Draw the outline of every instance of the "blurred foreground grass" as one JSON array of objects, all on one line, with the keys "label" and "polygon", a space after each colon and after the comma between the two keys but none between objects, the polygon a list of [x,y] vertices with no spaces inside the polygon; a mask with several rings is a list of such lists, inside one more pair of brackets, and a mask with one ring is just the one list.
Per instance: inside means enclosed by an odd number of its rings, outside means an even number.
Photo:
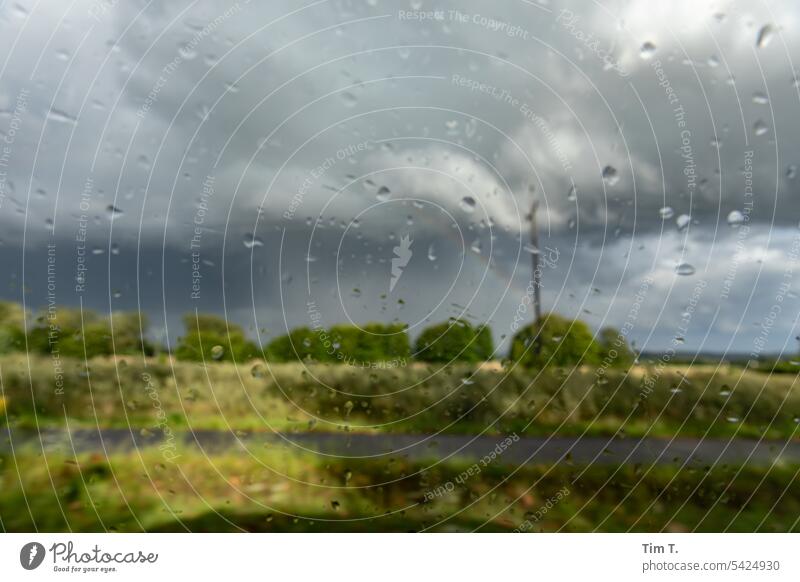
[{"label": "blurred foreground grass", "polygon": [[653,468],[596,466],[585,469],[567,465],[512,467],[493,462],[472,476],[463,477],[471,465],[453,462],[416,464],[399,458],[380,460],[342,460],[271,451],[249,454],[242,451],[211,457],[184,450],[174,463],[165,461],[155,448],[123,455],[46,456],[0,457],[0,522],[4,531],[419,531],[511,531],[521,526],[527,531],[800,531],[800,482],[796,479],[798,467],[777,466],[768,471],[725,467],[678,470],[667,465]]},{"label": "blurred foreground grass", "polygon": [[129,358],[82,360],[62,359],[57,370],[49,357],[15,354],[0,357],[0,416],[13,426],[35,428],[68,426],[135,427],[145,428],[167,424],[173,430],[196,429],[288,431],[331,431],[344,430],[368,432],[499,434],[615,434],[662,436],[680,435],[784,437],[794,435],[800,421],[800,394],[794,374],[774,375],[732,366],[663,367],[637,366],[628,371],[608,370],[604,375],[591,368],[533,370],[504,368],[495,363],[438,367],[421,364],[395,369],[364,369],[341,365],[313,364],[219,363],[203,364]]}]

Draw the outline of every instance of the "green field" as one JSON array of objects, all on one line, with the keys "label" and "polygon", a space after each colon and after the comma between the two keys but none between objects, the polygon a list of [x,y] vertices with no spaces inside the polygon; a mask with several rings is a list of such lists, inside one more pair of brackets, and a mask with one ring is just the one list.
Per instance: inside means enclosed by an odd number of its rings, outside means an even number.
[{"label": "green field", "polygon": [[[464,478],[471,465],[466,461],[411,461],[401,456],[351,460],[266,448],[204,453],[182,444],[180,454],[169,460],[155,448],[112,453],[45,454],[30,448],[0,455],[0,524],[5,531],[515,531],[799,531],[800,498],[796,466],[780,464],[769,467],[640,465],[582,467],[574,464],[514,466],[498,461]],[[238,431],[507,434],[532,435],[625,434],[631,436],[767,436],[786,439],[796,436],[800,398],[793,374],[775,375],[734,367],[640,367],[598,375],[592,368],[552,369],[542,372],[491,365],[460,365],[442,369],[422,364],[391,370],[367,370],[338,365],[195,363],[127,358],[61,361],[57,388],[50,358],[17,354],[0,357],[3,423],[12,430],[93,427],[133,427],[135,431],[207,429]]]},{"label": "green field", "polygon": [[15,426],[40,427],[60,426],[147,427],[158,423],[161,414],[172,428],[284,431],[361,431],[368,432],[550,435],[555,434],[615,434],[661,436],[764,436],[782,438],[794,435],[800,420],[800,392],[795,375],[767,373],[729,366],[663,367],[636,366],[628,370],[609,369],[603,375],[588,367],[532,370],[495,364],[438,366],[415,363],[404,368],[367,370],[344,365],[252,362],[248,364],[175,362],[128,358],[61,361],[62,393],[55,389],[53,362],[45,356],[0,355],[2,390],[8,421]]},{"label": "green field", "polygon": [[121,456],[82,455],[77,458],[42,457],[2,458],[0,517],[6,531],[286,531],[511,531],[521,527],[527,531],[799,531],[800,488],[795,467],[776,467],[767,473],[726,467],[710,471],[631,467],[621,469],[535,466],[518,469],[493,463],[477,475],[457,481],[467,467],[466,463],[414,464],[399,459],[349,462],[326,460],[292,453],[280,454],[206,456],[184,451],[175,463],[167,463],[153,449]]}]

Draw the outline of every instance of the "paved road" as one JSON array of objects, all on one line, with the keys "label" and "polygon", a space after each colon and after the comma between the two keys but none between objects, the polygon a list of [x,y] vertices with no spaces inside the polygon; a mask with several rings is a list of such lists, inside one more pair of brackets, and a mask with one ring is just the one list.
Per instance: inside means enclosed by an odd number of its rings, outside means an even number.
[{"label": "paved road", "polygon": [[[703,465],[718,463],[765,465],[777,460],[789,463],[800,463],[800,441],[759,441],[747,439],[708,439],[680,438],[673,440],[657,438],[637,439],[633,438],[615,439],[600,437],[524,437],[506,446],[501,446],[492,461],[516,465],[541,463],[608,464],[632,463],[653,464],[682,463],[688,459],[692,464]],[[452,458],[475,461],[494,451],[505,438],[492,436],[442,435],[437,436],[329,433],[308,433],[286,434],[205,430],[179,433],[172,438],[183,447],[193,447],[211,454],[238,449],[245,452],[306,450],[317,454],[351,458],[401,456],[417,460]],[[163,445],[168,442],[161,433],[141,433],[127,429],[77,430],[70,432],[62,430],[46,430],[39,434],[34,431],[14,429],[11,434],[4,430],[0,437],[0,452],[36,452],[72,454],[73,449],[78,452],[121,452]]]}]

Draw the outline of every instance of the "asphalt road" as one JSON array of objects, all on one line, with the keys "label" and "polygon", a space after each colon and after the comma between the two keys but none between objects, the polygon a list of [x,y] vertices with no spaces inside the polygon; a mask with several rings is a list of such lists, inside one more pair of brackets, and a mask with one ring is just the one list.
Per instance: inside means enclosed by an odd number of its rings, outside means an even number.
[{"label": "asphalt road", "polygon": [[404,457],[415,460],[455,459],[475,462],[487,455],[494,455],[491,461],[513,465],[567,463],[579,465],[594,464],[664,464],[688,462],[693,465],[736,464],[766,465],[775,462],[800,463],[800,441],[760,441],[748,439],[647,438],[573,437],[523,437],[501,446],[506,437],[457,435],[407,435],[336,433],[288,433],[230,432],[207,430],[177,433],[169,439],[159,432],[119,429],[83,429],[71,431],[48,429],[40,433],[30,430],[5,430],[0,436],[0,452],[63,454],[94,452],[110,454],[161,446],[189,447],[211,454],[239,450],[244,454],[265,451],[303,451],[340,458],[373,458]]}]

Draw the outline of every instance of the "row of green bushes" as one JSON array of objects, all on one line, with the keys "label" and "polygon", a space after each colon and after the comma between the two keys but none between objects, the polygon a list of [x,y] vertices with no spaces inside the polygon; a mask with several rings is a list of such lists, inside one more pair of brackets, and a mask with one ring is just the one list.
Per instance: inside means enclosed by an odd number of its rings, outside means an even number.
[{"label": "row of green bushes", "polygon": [[9,302],[0,302],[0,354],[25,350],[36,353],[56,353],[60,356],[78,358],[118,354],[138,354],[153,355],[157,348],[143,337],[142,330],[148,330],[148,321],[146,315],[135,312],[116,312],[109,318],[102,317],[93,311],[68,308],[45,310],[35,318],[26,336],[24,329],[26,315],[20,305]]},{"label": "row of green bushes", "polygon": [[[410,358],[420,361],[443,363],[458,361],[475,363],[497,358],[490,328],[485,325],[475,326],[462,319],[453,319],[426,328],[419,335],[412,350],[406,325],[371,323],[364,326],[337,325],[328,329],[301,327],[271,341],[262,349],[247,337],[242,327],[217,316],[206,314],[187,314],[184,318],[185,334],[180,338],[173,352],[176,359],[188,361],[245,361],[260,357],[275,362],[307,361],[348,363],[353,365],[370,366],[380,362],[396,362],[401,366]],[[107,319],[92,311],[61,308],[41,313],[34,321],[26,338],[24,331],[25,314],[19,305],[0,302],[0,353],[27,350],[40,353],[55,353],[68,357],[87,357],[142,353],[153,356],[157,347],[145,339],[148,326],[146,316],[138,313],[115,313]],[[542,367],[548,363],[558,366],[581,364],[609,367],[627,367],[634,361],[634,355],[618,331],[606,327],[596,338],[585,323],[548,313],[541,321],[520,329],[512,341],[510,358],[528,367]]]}]

